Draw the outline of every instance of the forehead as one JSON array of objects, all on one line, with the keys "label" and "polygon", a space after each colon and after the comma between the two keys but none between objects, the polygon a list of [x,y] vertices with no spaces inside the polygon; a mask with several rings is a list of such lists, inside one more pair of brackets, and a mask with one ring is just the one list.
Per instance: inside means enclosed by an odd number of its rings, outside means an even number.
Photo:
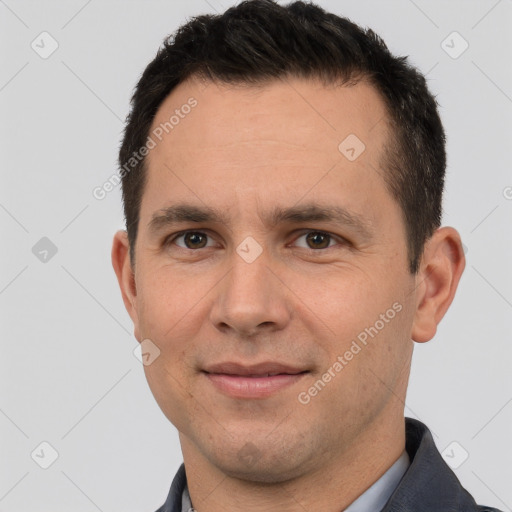
[{"label": "forehead", "polygon": [[[340,143],[345,140],[360,141],[359,146],[365,145],[366,158],[370,154],[377,163],[379,154],[385,142],[387,126],[387,118],[385,106],[378,92],[369,83],[361,82],[352,86],[325,85],[318,81],[293,78],[270,81],[257,86],[244,84],[238,85],[206,82],[193,78],[180,84],[164,101],[157,112],[150,131],[160,129],[162,141],[148,156],[148,162],[159,157],[166,158],[172,153],[175,157],[186,156],[188,161],[199,159],[204,151],[225,150],[230,146],[244,146],[244,165],[247,159],[247,151],[258,157],[263,146],[269,146],[272,142],[297,154],[299,160],[306,153],[321,153],[325,156],[340,157]],[[236,159],[236,152],[232,151],[229,156]],[[190,109],[187,104],[196,104]]]},{"label": "forehead", "polygon": [[307,200],[328,199],[360,212],[364,205],[360,202],[363,196],[382,196],[385,185],[382,177],[381,158],[387,135],[387,116],[385,106],[374,87],[364,82],[351,86],[326,86],[318,81],[290,78],[286,80],[276,80],[257,86],[222,84],[191,79],[179,85],[164,101],[157,112],[149,134],[157,143],[147,157],[148,181],[143,197],[141,214],[152,214],[144,205],[150,200],[153,211],[174,200],[193,199],[197,203],[215,203],[220,207],[233,208],[238,215],[245,210],[260,211],[260,204],[291,206],[307,195]]}]

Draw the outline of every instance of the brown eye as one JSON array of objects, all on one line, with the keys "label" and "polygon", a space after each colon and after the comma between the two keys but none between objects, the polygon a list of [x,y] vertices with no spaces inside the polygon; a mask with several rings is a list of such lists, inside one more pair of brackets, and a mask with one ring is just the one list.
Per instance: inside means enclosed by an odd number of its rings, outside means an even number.
[{"label": "brown eye", "polygon": [[348,248],[352,247],[352,243],[343,237],[326,232],[314,230],[306,230],[293,242],[294,246],[308,251],[312,254],[314,252],[320,255],[328,249],[340,248]]},{"label": "brown eye", "polygon": [[188,249],[192,250],[197,249],[201,249],[207,246],[208,237],[205,233],[193,231],[186,231],[178,234],[166,243],[167,245],[174,244],[178,239],[183,239],[184,246],[176,243],[176,245],[183,249]]},{"label": "brown eye", "polygon": [[184,240],[187,248],[194,249],[201,248],[205,246],[206,242],[206,235],[199,233],[195,232],[191,232],[184,235]]},{"label": "brown eye", "polygon": [[321,232],[311,232],[307,234],[306,239],[308,243],[312,249],[323,249],[329,247],[331,239],[331,235]]}]

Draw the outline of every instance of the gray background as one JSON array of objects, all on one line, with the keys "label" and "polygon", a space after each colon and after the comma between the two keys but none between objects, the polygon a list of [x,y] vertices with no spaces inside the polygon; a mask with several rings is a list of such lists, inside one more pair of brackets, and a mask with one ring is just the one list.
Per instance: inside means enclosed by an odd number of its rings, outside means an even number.
[{"label": "gray background", "polygon": [[[113,233],[123,225],[119,187],[99,201],[91,194],[116,172],[117,151],[132,89],[164,38],[192,15],[223,10],[235,1],[193,0],[187,2],[74,0],[65,2],[0,0],[1,65],[0,70],[0,139],[1,155],[0,222],[2,238],[0,286],[1,354],[0,365],[0,511],[153,511],[163,502],[182,457],[176,431],[160,411],[148,388],[140,361],[132,354],[137,345],[109,260]],[[416,346],[405,414],[426,422],[434,433],[436,444],[454,467],[458,477],[479,502],[512,511],[511,465],[512,389],[510,320],[512,311],[512,241],[510,223],[512,216],[511,134],[512,106],[511,39],[512,1],[320,1],[320,5],[377,31],[395,53],[406,54],[428,76],[431,89],[437,95],[448,136],[449,161],[444,224],[457,227],[467,248],[467,266],[454,302],[432,342]],[[44,59],[39,53],[50,50],[52,42],[42,31],[47,31],[60,46]],[[41,442],[48,442],[59,456],[46,470],[39,466],[51,462],[51,448]],[[55,255],[42,237],[47,237],[58,250]],[[465,42],[470,46],[459,56]]]}]

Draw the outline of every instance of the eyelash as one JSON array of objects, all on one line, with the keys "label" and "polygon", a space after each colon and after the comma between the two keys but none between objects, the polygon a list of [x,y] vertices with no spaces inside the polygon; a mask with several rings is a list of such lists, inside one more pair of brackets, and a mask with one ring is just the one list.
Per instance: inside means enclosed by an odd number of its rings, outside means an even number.
[{"label": "eyelash", "polygon": [[[349,247],[351,246],[350,242],[342,237],[333,234],[325,231],[315,230],[310,229],[302,232],[294,241],[295,241],[302,237],[311,233],[325,235],[335,240],[338,240],[340,244]],[[184,236],[185,235],[194,233],[209,237],[210,236],[207,232],[195,230],[184,230],[169,236],[164,240],[163,247],[169,247],[175,240]],[[330,246],[328,247],[319,249],[305,248],[299,248],[312,253],[326,252],[325,251],[333,248],[336,246]],[[207,249],[207,247],[196,249],[192,249],[176,246],[179,250],[196,252],[202,249]]]}]

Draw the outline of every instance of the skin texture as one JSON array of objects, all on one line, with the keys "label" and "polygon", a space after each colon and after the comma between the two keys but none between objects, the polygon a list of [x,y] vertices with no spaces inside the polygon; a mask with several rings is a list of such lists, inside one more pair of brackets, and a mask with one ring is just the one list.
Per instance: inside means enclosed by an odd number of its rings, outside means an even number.
[{"label": "skin texture", "polygon": [[[409,274],[403,214],[385,187],[380,161],[388,131],[385,107],[374,88],[364,82],[350,87],[326,86],[317,81],[294,78],[258,86],[235,86],[187,80],[170,94],[157,113],[152,129],[164,122],[192,96],[198,105],[176,125],[148,155],[148,178],[142,201],[134,267],[130,263],[126,233],[120,230],[113,239],[112,261],[138,342],[149,339],[160,349],[160,356],[144,368],[148,383],[162,411],[179,431],[192,503],[197,512],[248,511],[344,510],[391,466],[405,448],[404,403],[414,342],[430,341],[452,300],[465,264],[459,233],[451,227],[439,228],[427,243],[418,275]],[[208,365],[228,361],[246,365],[275,360],[309,371],[300,381],[263,399],[232,398],[218,391],[201,371]],[[368,236],[335,221],[287,222],[273,226],[266,221],[273,208],[311,204],[340,206],[363,219]],[[400,310],[306,405],[297,400],[299,393],[306,391],[350,348],[353,341],[398,302]],[[227,222],[182,222],[153,233],[147,226],[162,208],[181,203],[219,208]],[[365,143],[365,150],[352,162],[337,147],[351,133]],[[250,264],[235,250],[249,236],[263,249]],[[197,238],[169,236],[184,230],[203,233]],[[250,448],[255,456],[250,463],[240,455]],[[318,231],[332,235],[314,238]]]}]

